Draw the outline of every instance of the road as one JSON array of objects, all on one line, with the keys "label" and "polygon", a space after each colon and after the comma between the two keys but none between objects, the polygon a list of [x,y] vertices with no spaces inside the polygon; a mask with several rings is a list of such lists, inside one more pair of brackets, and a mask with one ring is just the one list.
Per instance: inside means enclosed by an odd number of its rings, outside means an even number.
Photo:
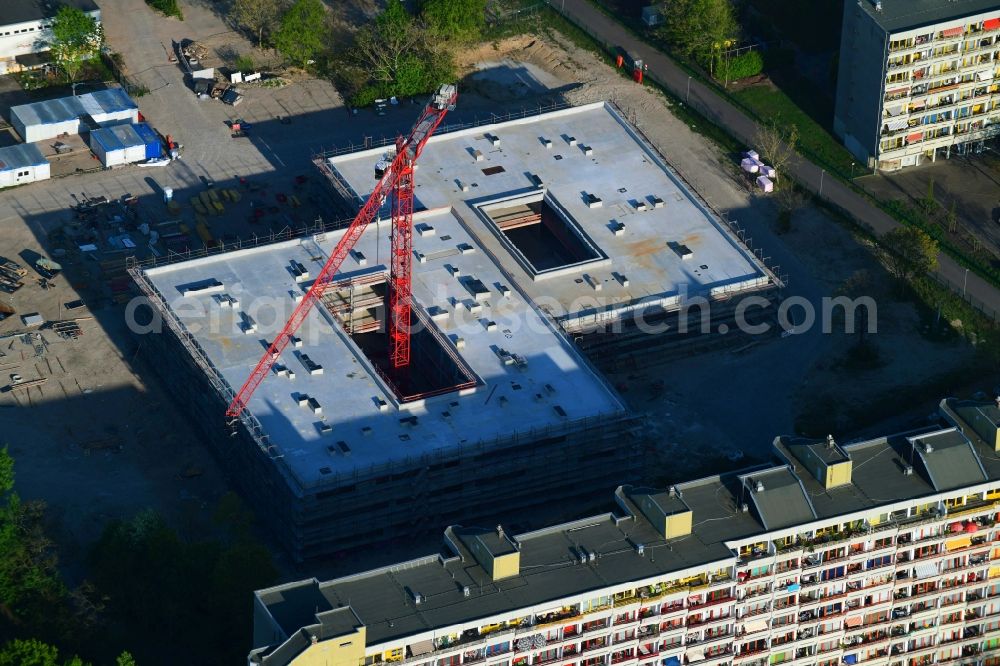
[{"label": "road", "polygon": [[[752,145],[758,129],[757,122],[725,99],[712,88],[693,78],[664,53],[657,50],[631,33],[619,22],[611,20],[588,0],[548,0],[550,5],[599,41],[610,51],[619,46],[648,64],[647,77],[668,90],[707,118],[747,144]],[[897,221],[838,179],[828,174],[820,167],[796,154],[789,162],[789,169],[802,186],[869,228],[879,237],[901,225]],[[988,282],[965,268],[948,255],[941,253],[938,258],[937,276],[955,291],[964,295],[995,319],[1000,317],[1000,291]]]}]

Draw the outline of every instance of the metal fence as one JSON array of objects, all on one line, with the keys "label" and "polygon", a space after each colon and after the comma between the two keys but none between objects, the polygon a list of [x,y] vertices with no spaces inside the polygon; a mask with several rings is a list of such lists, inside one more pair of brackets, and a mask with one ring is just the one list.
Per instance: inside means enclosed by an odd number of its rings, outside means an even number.
[{"label": "metal fence", "polygon": [[960,286],[949,281],[939,274],[931,272],[930,277],[934,279],[939,285],[945,288],[970,306],[995,323],[1000,323],[1000,312],[991,306],[969,294],[965,284]]}]

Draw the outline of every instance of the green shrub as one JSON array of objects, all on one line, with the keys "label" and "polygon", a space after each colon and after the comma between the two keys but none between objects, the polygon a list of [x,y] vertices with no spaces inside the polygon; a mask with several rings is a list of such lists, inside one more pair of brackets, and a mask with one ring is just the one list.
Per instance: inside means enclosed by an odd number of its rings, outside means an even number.
[{"label": "green shrub", "polygon": [[255,69],[255,63],[253,59],[250,55],[242,54],[235,58],[234,67],[241,72],[252,73]]},{"label": "green shrub", "polygon": [[764,59],[759,51],[751,51],[734,57],[724,58],[718,57],[715,72],[715,79],[733,81],[758,75],[763,71]]},{"label": "green shrub", "polygon": [[177,0],[146,0],[147,4],[158,11],[167,16],[173,16],[183,21],[183,15],[181,10],[177,3]]}]

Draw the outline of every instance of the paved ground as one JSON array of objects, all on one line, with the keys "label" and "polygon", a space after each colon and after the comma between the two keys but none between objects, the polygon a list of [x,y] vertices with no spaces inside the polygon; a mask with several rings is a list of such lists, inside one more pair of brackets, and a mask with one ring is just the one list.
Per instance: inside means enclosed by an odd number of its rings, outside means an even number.
[{"label": "paved ground", "polygon": [[956,155],[947,160],[939,159],[936,163],[904,169],[898,172],[867,176],[858,180],[860,185],[877,196],[888,199],[898,199],[916,204],[927,196],[930,182],[934,182],[935,198],[946,211],[954,204],[962,237],[975,237],[996,256],[1000,256],[1000,169],[1000,156],[992,151],[981,155],[966,157]]},{"label": "paved ground", "polygon": [[[650,46],[629,32],[619,23],[611,20],[587,0],[549,0],[549,3],[610,48],[621,46],[634,56],[644,59],[649,68],[647,76],[690,104],[715,123],[725,128],[748,144],[752,143],[757,130],[755,122],[706,85],[694,80],[666,55]],[[803,186],[822,197],[881,235],[898,226],[897,222],[837,179],[826,175],[824,170],[800,156],[795,156],[790,162],[789,167]],[[1000,291],[975,274],[970,274],[954,260],[943,254],[939,258],[938,276],[958,291],[967,290],[969,296],[1000,313]]]}]

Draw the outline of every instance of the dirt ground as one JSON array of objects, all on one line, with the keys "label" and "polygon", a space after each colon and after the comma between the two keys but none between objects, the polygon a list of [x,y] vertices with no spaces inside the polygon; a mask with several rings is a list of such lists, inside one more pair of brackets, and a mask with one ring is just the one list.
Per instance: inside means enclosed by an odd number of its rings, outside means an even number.
[{"label": "dirt ground", "polygon": [[[43,289],[38,282],[40,276],[28,262],[45,252],[27,228],[6,218],[0,240],[0,254],[19,263],[28,270],[23,286],[12,295],[0,294],[0,300],[17,308],[17,314],[0,322],[0,446],[7,444],[16,461],[16,487],[24,499],[42,499],[48,504],[47,519],[71,573],[77,573],[83,554],[110,519],[129,516],[151,506],[184,531],[199,532],[207,525],[216,502],[228,490],[224,476],[157,381],[148,380],[150,369],[134,365],[135,347],[123,325],[120,309],[64,308],[80,297],[81,265],[70,264]],[[75,339],[61,337],[49,322],[35,331],[41,338],[30,342],[12,332],[23,329],[21,315],[38,312],[47,322],[75,320],[81,334]],[[16,374],[24,382],[45,381],[29,389],[9,389]]]}]

